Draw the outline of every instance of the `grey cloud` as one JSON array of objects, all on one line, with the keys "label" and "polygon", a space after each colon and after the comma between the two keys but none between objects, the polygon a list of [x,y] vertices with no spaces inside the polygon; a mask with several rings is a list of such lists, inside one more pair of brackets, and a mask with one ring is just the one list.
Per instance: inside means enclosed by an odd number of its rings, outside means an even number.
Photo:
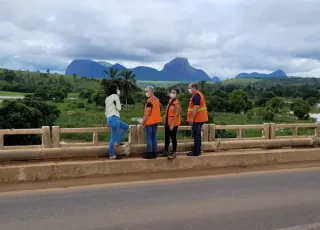
[{"label": "grey cloud", "polygon": [[26,67],[36,69],[47,68],[56,69],[61,71],[65,70],[68,60],[80,58],[122,61],[126,63],[133,62],[142,65],[157,65],[162,64],[177,56],[184,56],[189,58],[191,64],[206,71],[210,75],[233,77],[239,72],[258,71],[272,71],[280,68],[289,73],[297,73],[304,75],[319,73],[320,47],[320,2],[316,0],[270,0],[266,1],[256,0],[194,0],[157,0],[153,1],[143,0],[107,0],[94,0],[90,1],[78,0],[58,0],[54,1],[44,0],[28,0],[28,5],[22,0],[0,0],[1,4],[0,11],[0,67],[22,68]]}]

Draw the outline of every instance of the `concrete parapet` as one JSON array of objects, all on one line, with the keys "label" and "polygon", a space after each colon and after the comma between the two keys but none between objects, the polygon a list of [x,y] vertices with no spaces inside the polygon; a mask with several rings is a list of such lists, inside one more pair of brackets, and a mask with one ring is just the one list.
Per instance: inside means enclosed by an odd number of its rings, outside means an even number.
[{"label": "concrete parapet", "polygon": [[101,176],[137,173],[146,173],[172,171],[197,170],[226,167],[240,167],[264,165],[270,165],[284,163],[291,163],[315,161],[320,161],[320,148],[314,148],[312,149],[293,149],[271,150],[243,152],[239,152],[209,153],[203,154],[199,157],[192,157],[180,156],[174,160],[161,159],[149,160],[134,158],[117,161],[109,160],[100,160],[56,162],[18,164],[12,165],[0,165],[0,183],[11,183],[25,181],[43,181],[47,180]]}]

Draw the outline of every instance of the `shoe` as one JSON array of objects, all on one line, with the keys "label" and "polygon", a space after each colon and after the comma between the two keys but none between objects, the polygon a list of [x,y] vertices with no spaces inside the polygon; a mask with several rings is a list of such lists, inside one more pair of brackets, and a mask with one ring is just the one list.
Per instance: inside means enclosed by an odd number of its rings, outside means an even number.
[{"label": "shoe", "polygon": [[142,158],[147,159],[149,159],[152,153],[144,153],[142,156]]},{"label": "shoe", "polygon": [[191,152],[189,152],[191,153],[187,153],[187,156],[200,156],[195,154]]},{"label": "shoe", "polygon": [[120,160],[122,158],[118,156],[112,156],[114,157],[109,157],[110,160]]},{"label": "shoe", "polygon": [[157,153],[155,152],[152,153],[152,158],[149,159],[156,159],[157,157]]},{"label": "shoe", "polygon": [[167,157],[168,155],[168,151],[163,151],[165,152],[160,153],[159,152],[157,156],[160,157]]},{"label": "shoe", "polygon": [[119,143],[115,144],[115,147],[121,146],[125,144],[123,143]]},{"label": "shoe", "polygon": [[176,157],[176,152],[173,152],[168,155],[168,159],[175,159]]},{"label": "shoe", "polygon": [[147,153],[143,155],[142,158],[147,159],[153,159],[157,158],[157,157],[156,153]]}]

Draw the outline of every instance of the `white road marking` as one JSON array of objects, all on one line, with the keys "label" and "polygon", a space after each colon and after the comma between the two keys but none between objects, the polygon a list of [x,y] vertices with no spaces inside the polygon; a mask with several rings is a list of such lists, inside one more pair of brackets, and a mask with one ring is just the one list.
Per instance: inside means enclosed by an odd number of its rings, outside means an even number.
[{"label": "white road marking", "polygon": [[275,229],[278,230],[309,230],[313,229],[311,230],[317,229],[315,230],[320,230],[320,223],[313,223],[315,224],[311,224],[296,226],[287,228]]}]

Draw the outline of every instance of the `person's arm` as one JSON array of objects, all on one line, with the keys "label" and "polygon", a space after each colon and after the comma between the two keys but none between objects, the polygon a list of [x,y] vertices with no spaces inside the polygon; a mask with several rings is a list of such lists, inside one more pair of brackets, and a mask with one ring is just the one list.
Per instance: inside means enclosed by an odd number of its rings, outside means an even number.
[{"label": "person's arm", "polygon": [[172,126],[171,125],[172,129],[176,123],[181,112],[181,109],[180,104],[176,104],[175,107],[175,114]]},{"label": "person's arm", "polygon": [[190,122],[192,122],[198,111],[200,104],[200,102],[201,98],[199,94],[195,94],[197,95],[194,95],[193,100],[193,105],[194,105],[190,120]]},{"label": "person's arm", "polygon": [[121,105],[120,101],[119,96],[116,96],[115,99],[116,105],[116,109],[119,111],[121,111]]},{"label": "person's arm", "polygon": [[148,104],[147,103],[146,108],[147,106],[146,111],[143,118],[142,123],[144,125],[146,120],[149,116],[151,112],[152,106],[152,105],[149,101]]}]

